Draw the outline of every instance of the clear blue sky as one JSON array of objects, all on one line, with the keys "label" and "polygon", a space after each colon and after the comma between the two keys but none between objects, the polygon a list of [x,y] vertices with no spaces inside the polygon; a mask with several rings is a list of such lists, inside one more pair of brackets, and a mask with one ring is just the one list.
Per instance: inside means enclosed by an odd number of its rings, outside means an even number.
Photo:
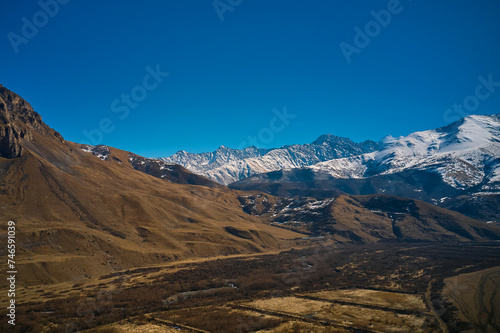
[{"label": "clear blue sky", "polygon": [[[330,133],[360,141],[368,139],[378,140],[387,134],[396,136],[446,125],[454,117],[445,115],[445,110],[475,94],[479,75],[500,83],[500,2],[496,0],[463,0],[459,1],[403,0],[397,8],[392,1],[219,0],[236,5],[223,13],[223,22],[211,1],[116,1],[73,0],[60,5],[53,17],[39,12],[44,9],[35,1],[3,0],[0,15],[0,83],[27,99],[49,125],[57,130],[68,140],[79,142],[88,141],[83,133],[98,128],[103,118],[106,131],[98,142],[148,156],[168,156],[181,149],[193,152],[211,151],[222,145],[236,148],[250,136],[261,134],[260,146],[275,147],[287,144],[311,142],[321,134]],[[372,38],[369,44],[351,55],[351,63],[347,62],[339,46],[342,41],[353,46],[357,27],[364,31],[367,23],[374,20],[370,12],[383,10],[392,7],[391,21],[378,31],[376,25],[370,24]],[[469,98],[476,114],[500,113],[500,86],[477,104]],[[144,89],[143,80],[148,73],[147,65],[154,69],[159,64],[160,71],[169,73],[157,86],[153,79],[146,80],[149,91]],[[296,115],[285,127],[274,119],[273,108],[282,110],[285,105],[288,113]],[[135,96],[141,100],[132,108],[119,99],[135,88]],[[40,26],[36,33],[23,26],[35,22]],[[489,91],[482,89],[482,98]]]}]

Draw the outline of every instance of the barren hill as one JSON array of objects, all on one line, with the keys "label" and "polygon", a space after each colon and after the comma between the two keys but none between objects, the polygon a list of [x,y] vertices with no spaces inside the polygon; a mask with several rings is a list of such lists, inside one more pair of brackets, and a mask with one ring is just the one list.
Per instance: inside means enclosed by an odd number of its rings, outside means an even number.
[{"label": "barren hill", "polygon": [[274,225],[310,234],[313,238],[327,235],[338,242],[347,242],[368,243],[384,241],[395,242],[460,242],[496,240],[500,240],[500,227],[494,224],[484,223],[450,210],[444,209],[422,201],[381,194],[358,196],[341,195],[334,198],[316,199],[311,197],[293,198],[279,198],[258,192],[250,193],[239,198],[244,210],[249,214],[262,217]]},{"label": "barren hill", "polygon": [[[159,263],[184,258],[267,251],[288,246],[299,234],[264,224],[260,219],[247,215],[241,210],[237,192],[224,187],[214,188],[180,184],[160,179],[137,170],[132,165],[127,152],[112,150],[116,159],[103,160],[81,149],[81,145],[66,141],[56,132],[47,126],[29,104],[16,94],[0,86],[0,219],[6,222],[12,220],[16,222],[17,236],[17,257],[18,269],[25,283],[50,283],[77,280],[131,267]],[[2,232],[2,244],[6,236]]]}]

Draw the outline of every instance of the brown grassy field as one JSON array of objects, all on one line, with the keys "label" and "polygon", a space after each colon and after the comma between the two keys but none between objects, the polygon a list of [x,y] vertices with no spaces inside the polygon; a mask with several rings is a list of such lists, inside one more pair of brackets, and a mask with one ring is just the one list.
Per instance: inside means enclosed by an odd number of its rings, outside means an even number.
[{"label": "brown grassy field", "polygon": [[500,317],[499,313],[500,305],[500,267],[493,267],[493,268],[451,277],[444,280],[445,286],[443,290],[444,296],[452,302],[458,308],[457,317],[463,321],[469,323],[470,328],[467,332],[500,332]]},{"label": "brown grassy field", "polygon": [[365,289],[345,289],[341,290],[320,291],[316,293],[312,293],[306,296],[338,302],[350,303],[354,303],[398,310],[405,310],[417,312],[425,309],[425,305],[421,297],[417,295]]}]

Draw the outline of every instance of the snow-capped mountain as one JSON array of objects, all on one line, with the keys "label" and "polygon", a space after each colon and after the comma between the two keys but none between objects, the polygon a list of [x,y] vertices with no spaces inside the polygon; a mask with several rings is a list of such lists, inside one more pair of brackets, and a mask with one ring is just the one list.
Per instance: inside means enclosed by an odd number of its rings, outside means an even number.
[{"label": "snow-capped mountain", "polygon": [[196,170],[195,172],[200,173],[208,171],[233,162],[243,160],[249,158],[259,157],[264,155],[270,151],[271,149],[258,148],[253,146],[239,150],[237,149],[232,149],[222,145],[215,152],[195,153],[191,153],[184,151],[180,151],[169,157],[162,157],[157,159],[170,163],[173,163],[181,165],[185,167],[189,170]]},{"label": "snow-capped mountain", "polygon": [[328,197],[342,192],[350,194],[362,194],[383,193],[419,199],[441,205],[451,205],[450,200],[465,195],[475,195],[500,194],[500,114],[488,116],[484,115],[474,115],[466,117],[445,127],[413,133],[406,136],[396,138],[388,136],[379,143],[380,148],[376,151],[346,158],[335,159],[296,169],[287,169],[253,176],[230,185],[232,188],[244,190],[258,190],[282,196],[307,195],[319,197]]},{"label": "snow-capped mountain", "polygon": [[196,154],[180,151],[169,157],[159,159],[165,162],[179,164],[193,172],[225,185],[229,184],[256,174],[277,170],[295,168],[312,165],[316,163],[333,159],[354,156],[373,151],[378,148],[378,144],[372,141],[367,141],[360,143],[355,143],[349,139],[328,134],[321,136],[311,144],[285,146],[277,149],[265,149],[253,147],[249,147],[241,150],[233,149],[223,146],[212,152]]},{"label": "snow-capped mountain", "polygon": [[315,164],[309,167],[312,171],[325,172],[336,178],[364,178],[380,175],[393,174],[408,170],[431,171],[440,175],[444,182],[457,189],[467,189],[477,186],[483,191],[500,191],[500,115],[488,116],[473,115],[462,119],[443,128],[413,133],[407,136],[396,138],[389,136],[383,139],[381,143],[381,149],[375,152],[349,158],[337,159]]}]

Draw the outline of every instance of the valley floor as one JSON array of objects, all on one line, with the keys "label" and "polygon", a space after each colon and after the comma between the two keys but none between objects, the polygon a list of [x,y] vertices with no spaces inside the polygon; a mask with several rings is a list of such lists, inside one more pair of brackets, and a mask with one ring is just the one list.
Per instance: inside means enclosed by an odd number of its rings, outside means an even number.
[{"label": "valley floor", "polygon": [[[499,308],[500,242],[487,243],[465,243],[446,245],[433,243],[350,245],[335,245],[318,243],[315,247],[254,256],[237,256],[201,261],[187,261],[161,266],[132,269],[107,275],[93,281],[74,285],[64,284],[24,288],[20,296],[16,329],[20,331],[47,332],[288,332],[490,332],[498,328]],[[0,331],[9,331],[3,322]]]},{"label": "valley floor", "polygon": [[445,287],[442,294],[451,299],[454,305],[459,309],[458,318],[469,323],[471,328],[468,332],[500,332],[500,267],[494,267],[489,269],[479,271],[460,275],[445,279]]}]

